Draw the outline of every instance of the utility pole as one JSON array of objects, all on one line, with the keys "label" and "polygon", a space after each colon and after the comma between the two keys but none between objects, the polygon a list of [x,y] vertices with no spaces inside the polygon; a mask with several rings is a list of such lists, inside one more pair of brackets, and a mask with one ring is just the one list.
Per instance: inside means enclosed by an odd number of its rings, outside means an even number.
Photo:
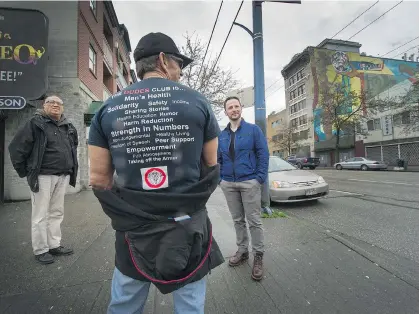
[{"label": "utility pole", "polygon": [[262,6],[262,1],[252,1],[253,25],[253,40],[254,62],[254,106],[255,122],[261,129],[266,138],[266,116],[265,93],[264,63],[263,43]]},{"label": "utility pole", "polygon": [[[253,27],[253,32],[243,25],[235,22],[233,24],[242,28],[252,36],[253,42],[254,72],[254,108],[255,122],[261,129],[266,139],[267,130],[266,125],[266,114],[265,91],[264,64],[263,39],[262,3],[265,1],[259,1],[253,0],[252,3]],[[269,186],[269,182],[267,179],[262,188],[262,200],[263,210],[269,215],[273,213],[270,208]],[[301,4],[301,0],[292,0],[268,1],[271,2],[278,2],[296,4]]]}]

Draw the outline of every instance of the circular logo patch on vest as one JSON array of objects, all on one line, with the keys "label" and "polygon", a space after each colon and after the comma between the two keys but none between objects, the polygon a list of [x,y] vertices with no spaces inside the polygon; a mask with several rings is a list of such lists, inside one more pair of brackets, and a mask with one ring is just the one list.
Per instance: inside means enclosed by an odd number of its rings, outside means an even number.
[{"label": "circular logo patch on vest", "polygon": [[154,189],[156,189],[168,187],[168,183],[167,166],[163,166],[165,167],[157,167],[145,168],[141,169],[142,176],[143,182],[143,188],[147,190]]}]

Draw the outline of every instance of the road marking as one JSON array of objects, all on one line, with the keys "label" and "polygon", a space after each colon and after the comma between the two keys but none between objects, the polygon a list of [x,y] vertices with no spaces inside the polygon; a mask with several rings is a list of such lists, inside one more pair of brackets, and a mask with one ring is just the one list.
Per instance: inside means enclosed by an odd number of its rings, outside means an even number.
[{"label": "road marking", "polygon": [[400,182],[384,181],[376,181],[370,180],[352,179],[346,179],[349,181],[367,182],[374,183],[380,183],[391,184],[398,185],[415,186],[419,186],[419,184],[407,183]]},{"label": "road marking", "polygon": [[363,194],[355,193],[344,191],[337,190],[331,189],[328,191],[332,191],[334,192],[346,194],[351,195],[363,196]]}]

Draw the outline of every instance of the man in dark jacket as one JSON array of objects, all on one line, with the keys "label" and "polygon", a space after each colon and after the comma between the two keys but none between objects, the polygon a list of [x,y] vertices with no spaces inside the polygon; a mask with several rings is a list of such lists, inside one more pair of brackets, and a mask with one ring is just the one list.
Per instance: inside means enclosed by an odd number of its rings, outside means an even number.
[{"label": "man in dark jacket", "polygon": [[175,314],[204,314],[206,283],[205,277],[209,271],[222,263],[224,259],[212,235],[212,227],[206,209],[206,202],[217,186],[219,179],[219,167],[217,163],[217,152],[219,127],[208,101],[199,93],[178,83],[183,68],[193,61],[182,55],[171,38],[161,33],[151,33],[141,38],[134,52],[137,74],[142,81],[131,85],[108,99],[92,120],[89,136],[90,177],[93,189],[105,212],[111,219],[115,234],[116,266],[113,277],[108,313],[142,313],[151,282],[164,294],[173,292]]},{"label": "man in dark jacket", "polygon": [[231,121],[222,132],[219,138],[218,159],[221,169],[221,180],[220,185],[226,198],[229,209],[233,219],[236,232],[236,239],[238,250],[234,256],[229,259],[229,266],[238,266],[249,258],[248,248],[249,244],[246,222],[246,217],[249,225],[254,259],[252,275],[253,280],[261,280],[263,275],[264,234],[260,212],[261,202],[261,186],[267,180],[269,153],[266,139],[258,126],[248,123],[241,118],[242,106],[238,97],[228,97],[224,103],[225,113]]},{"label": "man in dark jacket", "polygon": [[72,249],[61,247],[61,226],[64,216],[64,197],[68,184],[75,186],[78,168],[77,154],[78,138],[76,129],[63,115],[63,101],[57,96],[46,97],[42,110],[38,110],[30,120],[19,129],[9,146],[10,156],[13,166],[21,178],[26,177],[31,191],[32,209],[32,245],[36,260],[42,264],[49,264],[54,262],[54,255],[69,255],[73,253]]}]

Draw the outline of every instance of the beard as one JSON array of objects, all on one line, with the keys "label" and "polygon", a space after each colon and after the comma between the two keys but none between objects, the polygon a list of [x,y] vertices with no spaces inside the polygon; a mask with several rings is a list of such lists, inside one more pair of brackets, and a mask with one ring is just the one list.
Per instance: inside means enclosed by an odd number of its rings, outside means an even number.
[{"label": "beard", "polygon": [[233,115],[229,116],[229,119],[233,121],[237,121],[241,119],[241,114],[237,114],[239,115]]}]

